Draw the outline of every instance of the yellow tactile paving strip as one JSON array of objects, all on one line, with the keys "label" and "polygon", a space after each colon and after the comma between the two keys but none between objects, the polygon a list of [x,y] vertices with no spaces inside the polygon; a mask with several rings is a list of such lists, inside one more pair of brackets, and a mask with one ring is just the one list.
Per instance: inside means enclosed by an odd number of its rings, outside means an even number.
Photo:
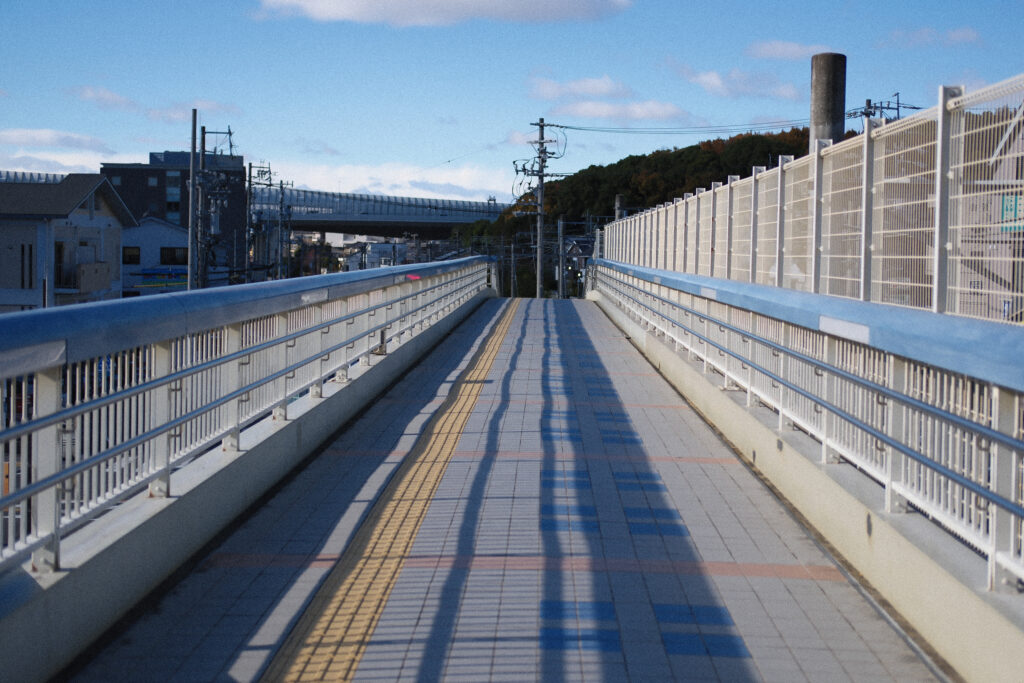
[{"label": "yellow tactile paving strip", "polygon": [[266,671],[262,680],[289,681],[351,680],[408,555],[431,500],[450,460],[519,305],[519,300],[513,300],[467,368],[454,384],[448,396],[375,504],[351,543]]}]

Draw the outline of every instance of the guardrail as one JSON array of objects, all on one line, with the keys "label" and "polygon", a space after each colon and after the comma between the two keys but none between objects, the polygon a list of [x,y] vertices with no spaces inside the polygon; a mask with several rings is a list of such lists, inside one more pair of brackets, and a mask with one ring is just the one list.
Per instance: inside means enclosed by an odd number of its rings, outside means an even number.
[{"label": "guardrail", "polygon": [[[600,261],[594,261],[591,286],[687,359],[702,363],[704,372],[719,375],[724,388],[746,392],[746,405],[763,404],[778,414],[778,429],[793,425],[821,443],[821,463],[847,462],[884,487],[886,512],[919,511],[988,559],[988,586],[1005,581],[1024,589],[1024,372],[1018,356],[1024,345],[1024,328],[794,292]],[[986,344],[984,354],[964,353],[976,349],[981,339]]]},{"label": "guardrail", "polygon": [[605,229],[603,255],[616,262],[999,321],[1024,322],[1024,74],[968,95],[958,87],[940,87],[938,106],[898,121],[864,120],[865,134],[836,144],[820,143],[815,153],[799,159],[782,157],[776,169],[754,168],[750,178],[729,177],[728,181],[614,222]]},{"label": "guardrail", "polygon": [[126,498],[147,491],[153,496],[170,496],[171,473],[219,444],[225,450],[237,449],[241,432],[265,418],[288,419],[288,405],[299,397],[321,398],[325,381],[344,383],[376,354],[385,354],[450,314],[490,285],[490,261],[479,257],[435,264],[415,265],[6,314],[0,321],[0,466],[0,572],[31,557],[37,569],[60,567],[60,539]]}]

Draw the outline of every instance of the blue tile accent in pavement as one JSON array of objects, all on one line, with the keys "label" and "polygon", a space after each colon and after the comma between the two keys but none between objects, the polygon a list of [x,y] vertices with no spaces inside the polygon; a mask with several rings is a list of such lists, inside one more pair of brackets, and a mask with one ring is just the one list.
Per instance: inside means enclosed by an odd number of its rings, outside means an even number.
[{"label": "blue tile accent in pavement", "polygon": [[540,632],[539,641],[541,649],[550,650],[593,650],[605,652],[621,651],[619,631],[611,629],[591,629],[553,628],[543,627]]},{"label": "blue tile accent in pavement", "polygon": [[591,489],[591,482],[587,480],[577,479],[544,479],[541,483],[543,488],[549,489],[552,488],[564,488],[580,490],[587,490]]},{"label": "blue tile accent in pavement", "polygon": [[541,508],[541,515],[547,516],[573,515],[578,516],[588,516],[592,517],[597,515],[596,506],[569,504],[544,504]]},{"label": "blue tile accent in pavement", "polygon": [[651,535],[674,536],[689,536],[689,532],[686,526],[681,524],[660,522],[640,522],[630,521],[628,524],[630,533],[636,535]]},{"label": "blue tile accent in pavement", "polygon": [[667,520],[681,520],[681,515],[677,510],[669,508],[628,507],[624,507],[624,513],[628,519],[644,519]]},{"label": "blue tile accent in pavement", "polygon": [[711,625],[733,625],[734,623],[727,609],[721,606],[711,605],[663,604],[653,604],[656,619],[660,622],[669,623]]},{"label": "blue tile accent in pavement", "polygon": [[630,417],[625,412],[595,411],[594,412],[594,416],[597,421],[601,423],[610,422],[621,422],[630,423],[631,421]]},{"label": "blue tile accent in pavement", "polygon": [[542,439],[546,441],[565,441],[582,442],[582,436],[578,429],[543,428],[541,432]]},{"label": "blue tile accent in pavement", "polygon": [[619,481],[617,483],[618,489],[624,491],[638,491],[663,492],[667,490],[664,484],[655,482]]},{"label": "blue tile accent in pavement", "polygon": [[632,445],[638,445],[642,444],[642,440],[637,434],[623,434],[615,431],[607,430],[600,430],[601,439],[605,443],[611,444]]},{"label": "blue tile accent in pavement", "polygon": [[613,471],[613,476],[616,480],[656,482],[661,481],[661,477],[659,473],[655,472],[618,471],[617,471]]},{"label": "blue tile accent in pavement", "polygon": [[663,633],[662,636],[667,654],[747,658],[750,654],[741,637],[732,635],[705,634],[691,633]]},{"label": "blue tile accent in pavement", "polygon": [[566,477],[583,478],[589,478],[589,471],[586,469],[572,469],[568,470],[554,469],[542,469],[541,474],[542,478],[562,478]]},{"label": "blue tile accent in pavement", "polygon": [[541,618],[554,620],[563,619],[576,619],[607,620],[612,621],[616,620],[616,615],[614,604],[609,601],[582,602],[553,600],[543,600],[540,604]]},{"label": "blue tile accent in pavement", "polygon": [[595,533],[601,531],[597,520],[564,519],[552,518],[542,518],[540,521],[540,530],[545,531],[574,531]]}]

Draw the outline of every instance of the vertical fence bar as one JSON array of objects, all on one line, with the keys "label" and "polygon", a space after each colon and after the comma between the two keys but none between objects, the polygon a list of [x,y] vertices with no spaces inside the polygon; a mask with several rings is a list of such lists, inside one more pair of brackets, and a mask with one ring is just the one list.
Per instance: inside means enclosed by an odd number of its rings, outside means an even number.
[{"label": "vertical fence bar", "polygon": [[784,259],[786,230],[785,225],[785,165],[795,158],[791,155],[780,155],[778,162],[778,172],[776,234],[776,263],[775,286],[782,287],[784,283],[785,264]]},{"label": "vertical fence bar", "polygon": [[946,311],[949,255],[949,200],[950,134],[951,114],[947,106],[949,100],[962,94],[962,87],[940,86],[937,117],[936,146],[935,154],[936,158],[934,224],[932,300],[932,311],[942,313]]},{"label": "vertical fence bar", "polygon": [[751,213],[750,242],[750,276],[749,280],[752,284],[757,281],[758,237],[758,226],[759,222],[758,217],[759,175],[767,170],[765,166],[754,166],[752,170]]},{"label": "vertical fence bar", "polygon": [[732,279],[733,228],[734,222],[733,218],[734,184],[740,180],[739,175],[730,175],[727,179],[726,187],[727,197],[727,209],[726,234],[726,252],[724,256],[726,262],[725,267],[726,279]]},{"label": "vertical fence bar", "polygon": [[871,248],[873,241],[872,233],[873,221],[874,173],[875,158],[874,131],[882,124],[881,120],[864,117],[862,177],[861,204],[860,299],[868,302],[871,298],[872,282],[872,261]]},{"label": "vertical fence bar", "polygon": [[706,188],[696,188],[695,195],[693,200],[695,203],[695,219],[693,229],[693,238],[692,242],[694,251],[693,258],[694,265],[691,272],[695,274],[700,273],[701,263],[701,251],[700,247],[701,237],[701,231],[700,227],[702,207],[702,194],[706,192]]},{"label": "vertical fence bar", "polygon": [[708,261],[708,267],[707,271],[708,275],[713,277],[715,273],[715,251],[717,224],[717,205],[716,194],[718,190],[722,186],[722,182],[713,182],[710,191],[711,195],[710,200],[711,207],[710,232],[708,239],[709,248],[707,257]]},{"label": "vertical fence bar", "polygon": [[820,294],[821,288],[822,232],[822,207],[823,203],[822,192],[823,168],[822,151],[832,143],[827,140],[816,140],[815,143],[812,172],[813,173],[812,190],[811,225],[811,292]]},{"label": "vertical fence bar", "polygon": [[692,256],[689,245],[690,236],[689,206],[693,197],[693,193],[685,193],[682,209],[683,219],[683,229],[682,233],[683,249],[682,268],[680,272],[684,273],[689,272],[689,260]]}]

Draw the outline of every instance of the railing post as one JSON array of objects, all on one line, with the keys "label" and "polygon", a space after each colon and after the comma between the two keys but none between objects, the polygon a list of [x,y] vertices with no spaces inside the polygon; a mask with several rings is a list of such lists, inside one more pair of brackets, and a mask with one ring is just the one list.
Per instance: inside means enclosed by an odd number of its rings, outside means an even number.
[{"label": "railing post", "polygon": [[[60,570],[60,525],[63,483],[47,489],[35,496],[32,503],[30,532],[39,538],[47,538],[46,545],[34,551],[32,557],[32,566],[35,571],[48,572]],[[34,435],[34,461],[32,465],[32,476],[34,481],[56,474],[64,468],[61,444],[60,424],[44,428]],[[33,418],[52,414],[62,408],[62,366],[55,366],[35,373]]]},{"label": "railing post", "polygon": [[932,303],[932,311],[939,313],[945,313],[947,306],[948,268],[950,246],[948,216],[949,208],[950,132],[951,116],[947,106],[949,100],[962,94],[962,87],[940,86],[937,119],[935,192],[934,225]]},{"label": "railing post", "polygon": [[[241,415],[243,400],[237,397],[224,407],[224,412],[231,430],[223,437],[221,444],[222,451],[228,453],[239,453],[239,447]],[[244,365],[248,363],[248,359],[239,359],[230,363],[222,371],[225,376],[227,386],[217,388],[224,393],[229,393],[236,390],[242,386],[242,375]],[[229,324],[225,329],[225,342],[224,355],[228,355],[241,349],[241,324]]]},{"label": "railing post", "polygon": [[811,249],[811,276],[813,293],[820,293],[821,289],[822,223],[823,162],[822,151],[831,144],[831,141],[818,139],[815,143],[813,161],[813,183],[811,221],[811,236],[812,240]]},{"label": "railing post", "polygon": [[[1014,588],[1020,587],[1014,575],[1000,568],[999,556],[1003,554],[1010,555],[1014,552],[1014,520],[1010,512],[988,503],[990,544],[988,549],[987,584],[989,590],[995,590],[1012,582]],[[1014,480],[1020,471],[1016,461],[1024,455],[1003,446],[989,443],[989,462],[991,470],[991,488],[995,494],[1013,500],[1020,484]],[[1012,435],[1018,434],[1021,426],[1017,423],[1022,411],[1014,393],[1001,387],[993,386],[993,428],[1002,433]]]},{"label": "railing post", "polygon": [[[275,381],[279,388],[277,399],[272,411],[273,420],[287,421],[287,375]],[[291,342],[277,344],[272,348],[275,359],[273,366],[276,371],[287,367]],[[288,312],[275,315],[276,331],[275,336],[279,339],[287,334],[288,328]]]},{"label": "railing post", "polygon": [[[906,512],[907,508],[906,499],[895,490],[895,485],[903,481],[906,456],[891,448],[886,448],[887,458],[885,472],[885,492],[884,496],[885,512],[890,513]],[[889,400],[885,402],[886,418],[886,430],[889,436],[900,442],[905,442],[903,433],[907,408],[900,402]],[[889,356],[889,386],[896,389],[903,395],[909,395],[910,387],[909,364],[899,356]]]},{"label": "railing post", "polygon": [[758,202],[759,189],[758,174],[766,172],[766,167],[762,166],[754,166],[752,170],[751,213],[750,246],[750,265],[749,282],[753,283],[757,280],[758,236]]},{"label": "railing post", "polygon": [[[821,428],[821,451],[820,460],[821,464],[828,464],[838,460],[838,458],[833,459],[830,452],[829,443],[831,436],[831,429],[834,419],[834,413],[817,405],[816,408],[821,408],[822,421]],[[838,348],[839,340],[828,334],[825,338],[825,362],[831,367],[838,367]],[[829,403],[835,403],[835,374],[827,371],[824,376],[823,399]]]},{"label": "railing post", "polygon": [[728,213],[726,227],[726,252],[725,256],[726,262],[726,279],[731,279],[732,275],[732,265],[734,214],[733,199],[734,201],[734,193],[733,184],[741,179],[739,175],[730,175],[727,179],[727,209]]},{"label": "railing post", "polygon": [[784,259],[785,251],[784,244],[786,232],[785,227],[785,201],[786,197],[785,186],[785,164],[793,161],[793,155],[779,155],[778,164],[777,207],[776,230],[776,287],[784,287]]},{"label": "railing post", "polygon": [[[153,442],[153,461],[151,466],[160,473],[148,486],[148,495],[155,498],[169,497],[171,488],[170,473],[170,460],[174,449],[172,445],[175,439],[180,439],[183,428],[180,426],[156,438]],[[147,418],[151,427],[166,424],[175,416],[173,408],[175,395],[180,396],[182,380],[179,380],[163,385],[152,393],[153,400]],[[155,379],[169,376],[173,369],[173,341],[167,340],[153,345],[153,366],[152,377]]]},{"label": "railing post", "polygon": [[872,241],[874,182],[874,163],[875,151],[873,137],[874,131],[883,124],[881,119],[872,119],[865,117],[864,122],[862,168],[861,206],[862,212],[861,218],[860,273],[860,299],[864,301],[871,301],[872,277]]}]

